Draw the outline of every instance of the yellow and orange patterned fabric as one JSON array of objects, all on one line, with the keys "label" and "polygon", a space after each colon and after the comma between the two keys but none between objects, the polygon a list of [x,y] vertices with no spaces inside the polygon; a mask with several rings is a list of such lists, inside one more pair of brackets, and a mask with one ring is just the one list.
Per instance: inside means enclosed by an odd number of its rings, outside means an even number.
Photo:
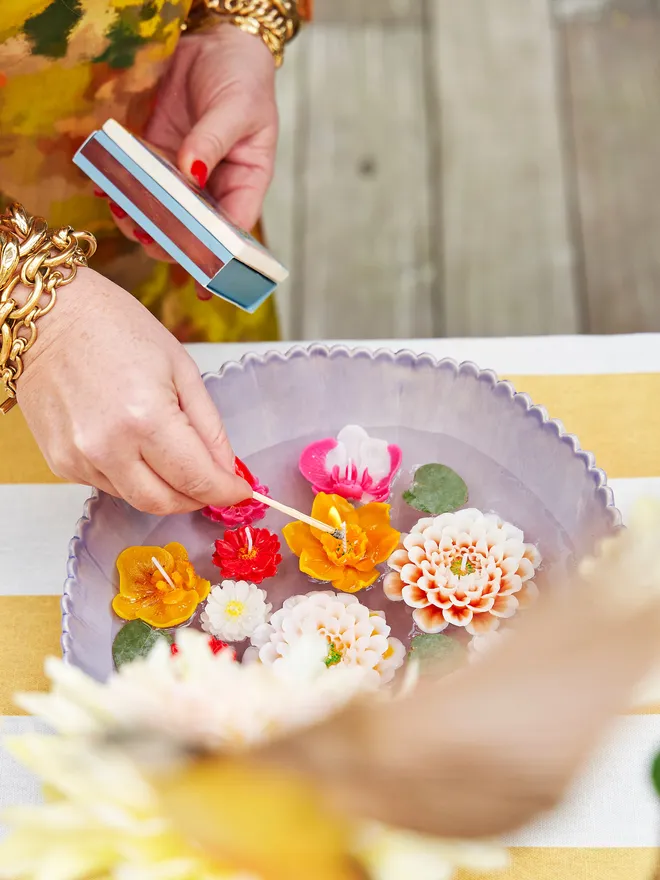
[{"label": "yellow and orange patterned fabric", "polygon": [[[182,341],[238,341],[271,340],[278,335],[273,299],[251,316],[218,299],[201,302],[188,275],[178,267],[157,263],[145,256],[140,246],[125,239],[117,230],[105,202],[94,197],[92,185],[71,161],[75,152],[88,135],[112,116],[139,135],[150,116],[160,79],[181,37],[181,25],[189,13],[191,0],[2,0],[0,27],[0,204],[18,200],[32,213],[45,216],[52,225],[67,224],[91,230],[100,241],[93,267],[132,292]],[[303,3],[303,14],[311,13],[310,3]]]}]

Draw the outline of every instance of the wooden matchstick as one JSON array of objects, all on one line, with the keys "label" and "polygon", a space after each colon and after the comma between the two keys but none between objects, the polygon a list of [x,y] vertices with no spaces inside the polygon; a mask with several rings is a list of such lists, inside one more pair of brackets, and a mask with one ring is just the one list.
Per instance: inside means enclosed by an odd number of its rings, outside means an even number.
[{"label": "wooden matchstick", "polygon": [[257,492],[253,492],[253,498],[257,501],[277,510],[293,519],[302,521],[311,526],[332,535],[339,540],[343,540],[345,536],[344,530],[311,517],[295,509],[285,505],[269,497]]}]

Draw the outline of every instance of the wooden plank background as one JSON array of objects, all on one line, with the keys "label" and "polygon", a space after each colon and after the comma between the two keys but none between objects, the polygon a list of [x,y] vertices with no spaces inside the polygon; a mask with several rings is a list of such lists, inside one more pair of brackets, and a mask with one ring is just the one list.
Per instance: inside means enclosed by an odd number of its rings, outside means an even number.
[{"label": "wooden plank background", "polygon": [[584,332],[609,333],[660,330],[660,0],[324,0],[316,0],[317,20],[291,48],[278,82],[282,128],[277,174],[265,209],[270,245],[291,265],[292,276],[279,295],[286,338],[485,336]]}]

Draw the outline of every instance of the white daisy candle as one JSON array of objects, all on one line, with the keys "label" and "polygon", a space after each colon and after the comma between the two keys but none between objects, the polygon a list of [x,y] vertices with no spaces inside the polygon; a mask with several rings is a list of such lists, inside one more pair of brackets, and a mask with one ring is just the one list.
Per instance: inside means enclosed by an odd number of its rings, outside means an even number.
[{"label": "white daisy candle", "polygon": [[213,587],[204,610],[201,615],[201,623],[204,630],[217,638],[230,642],[239,642],[251,637],[257,628],[267,622],[272,606],[266,600],[266,592],[255,585],[244,581],[237,582],[227,580]]}]

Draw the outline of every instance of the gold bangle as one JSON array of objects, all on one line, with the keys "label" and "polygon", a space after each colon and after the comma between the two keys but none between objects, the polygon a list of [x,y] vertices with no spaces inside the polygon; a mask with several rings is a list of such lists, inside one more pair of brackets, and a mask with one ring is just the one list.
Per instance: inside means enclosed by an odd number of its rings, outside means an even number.
[{"label": "gold bangle", "polygon": [[258,36],[263,40],[273,55],[276,66],[280,67],[283,62],[285,47],[297,34],[300,29],[301,22],[296,0],[204,0],[194,7],[183,29],[187,31],[199,30],[209,23],[208,13],[212,13],[211,18],[220,19],[232,24],[245,32]]},{"label": "gold bangle", "polygon": [[[57,297],[57,290],[73,281],[79,267],[87,266],[87,261],[96,251],[96,239],[88,232],[76,232],[69,226],[52,231],[43,218],[29,216],[19,204],[12,204],[0,217],[0,383],[5,385],[7,398],[0,406],[0,413],[7,414],[16,403],[16,384],[23,372],[23,357],[36,341],[38,333],[36,322],[54,307]],[[28,292],[22,305],[12,297],[19,284]]]}]

